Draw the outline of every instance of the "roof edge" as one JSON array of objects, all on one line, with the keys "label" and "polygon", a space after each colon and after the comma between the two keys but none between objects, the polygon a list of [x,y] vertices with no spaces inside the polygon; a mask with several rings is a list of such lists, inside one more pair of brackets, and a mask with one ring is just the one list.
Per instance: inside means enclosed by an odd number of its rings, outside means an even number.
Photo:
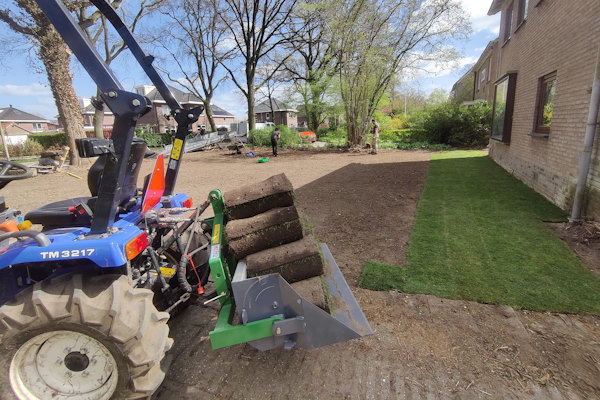
[{"label": "roof edge", "polygon": [[490,16],[497,14],[500,10],[501,11],[504,0],[493,0],[491,5],[488,11],[487,15]]}]

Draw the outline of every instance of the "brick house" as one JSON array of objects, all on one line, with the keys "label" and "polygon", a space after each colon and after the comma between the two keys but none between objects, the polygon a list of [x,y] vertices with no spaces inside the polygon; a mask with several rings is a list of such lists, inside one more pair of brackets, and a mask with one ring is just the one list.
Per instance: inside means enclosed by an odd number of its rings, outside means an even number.
[{"label": "brick house", "polygon": [[271,109],[271,104],[268,100],[256,105],[255,110],[256,123],[264,123],[271,122],[277,125],[284,125],[288,127],[298,127],[298,121],[297,110],[288,106],[279,100],[273,99]]},{"label": "brick house", "polygon": [[[94,119],[95,109],[91,102],[90,98],[80,98],[79,100],[82,111],[84,130],[87,132],[92,132],[94,129]],[[114,116],[110,109],[105,105],[104,105],[103,109],[104,113],[103,124],[103,128],[106,137],[109,137],[110,132],[112,131],[112,127],[114,123]]]},{"label": "brick house", "polygon": [[[492,159],[515,176],[565,210],[571,210],[586,127],[596,57],[600,44],[600,0],[565,1],[561,0],[493,0],[487,15],[501,14],[496,71],[491,70],[494,84],[494,113],[489,153]],[[587,215],[600,217],[600,161],[597,156],[599,143],[596,139],[588,182],[589,188]]]},{"label": "brick house", "polygon": [[[154,86],[144,85],[135,87],[136,93],[147,97],[152,101],[153,109],[138,120],[138,126],[148,129],[150,131],[163,133],[176,130],[176,123],[173,118],[167,119],[165,115],[169,115],[170,110],[166,103]],[[184,109],[191,109],[203,104],[202,100],[190,93],[186,93],[173,87],[168,87]],[[211,109],[213,113],[213,119],[217,128],[222,127],[229,127],[231,123],[235,122],[235,116],[223,109],[211,104]],[[198,121],[192,126],[193,132],[199,132],[203,127],[210,131],[210,126],[205,112],[203,112]]]},{"label": "brick house", "polygon": [[464,100],[463,104],[469,105],[476,101],[484,100],[492,104],[494,95],[494,82],[496,75],[496,70],[498,63],[499,46],[498,45],[499,39],[490,41],[473,67],[454,84],[451,93],[451,98]]},{"label": "brick house", "polygon": [[494,40],[489,42],[482,54],[472,69],[472,72],[474,77],[473,100],[484,100],[492,104],[494,96],[494,77],[497,75],[496,70],[498,65],[499,43],[499,39]]},{"label": "brick house", "polygon": [[[5,108],[0,108],[0,123],[2,126],[4,132],[9,136],[14,136],[12,141],[24,142],[28,134],[37,133],[56,132],[57,124],[50,121],[42,117],[17,109],[11,105]],[[8,137],[6,141],[11,142],[11,137]]]}]

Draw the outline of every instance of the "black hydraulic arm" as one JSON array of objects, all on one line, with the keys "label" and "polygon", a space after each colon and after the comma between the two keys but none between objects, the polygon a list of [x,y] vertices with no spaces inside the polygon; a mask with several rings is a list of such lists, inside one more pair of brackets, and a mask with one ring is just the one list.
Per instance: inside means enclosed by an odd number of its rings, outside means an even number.
[{"label": "black hydraulic arm", "polygon": [[106,17],[116,30],[121,37],[157,90],[170,108],[171,112],[177,123],[177,129],[167,169],[165,180],[165,195],[171,195],[173,192],[178,172],[186,137],[189,131],[190,125],[197,121],[204,108],[205,107],[201,106],[188,110],[183,109],[153,65],[154,57],[145,53],[139,45],[127,27],[113,8],[106,0],[90,0]]},{"label": "black hydraulic arm", "polygon": [[[138,118],[150,110],[151,104],[147,98],[124,90],[110,68],[106,65],[79,26],[74,20],[61,0],[35,0],[99,88],[102,98],[115,116],[112,137],[115,152],[114,157],[109,157],[103,171],[90,234],[100,234],[108,231],[115,218],[136,123]],[[106,16],[130,49],[141,66],[168,105],[178,125],[176,136],[166,175],[166,195],[172,194],[181,160],[181,154],[190,125],[195,122],[203,111],[203,107],[198,107],[192,110],[184,110],[177,101],[152,65],[153,57],[146,55],[118,15],[106,0],[92,0],[93,4]]]}]

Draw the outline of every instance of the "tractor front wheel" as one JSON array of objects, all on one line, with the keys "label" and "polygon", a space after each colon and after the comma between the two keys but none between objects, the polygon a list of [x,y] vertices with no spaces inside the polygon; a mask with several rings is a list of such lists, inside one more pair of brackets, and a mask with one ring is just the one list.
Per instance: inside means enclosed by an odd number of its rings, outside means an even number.
[{"label": "tractor front wheel", "polygon": [[165,374],[160,365],[165,353],[172,346],[172,340],[168,336],[168,314],[157,311],[152,302],[152,291],[144,289],[133,289],[125,276],[113,275],[88,276],[80,275],[65,275],[37,284],[19,293],[14,301],[0,307],[0,387],[11,387],[18,399],[94,400],[115,399],[127,399],[148,397],[158,388]]}]

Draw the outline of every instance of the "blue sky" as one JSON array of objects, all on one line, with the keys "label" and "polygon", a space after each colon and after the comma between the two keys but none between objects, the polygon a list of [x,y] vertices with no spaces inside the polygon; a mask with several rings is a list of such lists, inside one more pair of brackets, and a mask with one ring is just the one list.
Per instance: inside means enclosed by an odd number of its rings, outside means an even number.
[{"label": "blue sky", "polygon": [[[39,115],[52,120],[56,119],[57,111],[45,75],[36,70],[29,53],[24,46],[23,51],[15,53],[0,62],[0,108],[11,105],[21,110]],[[407,83],[429,94],[433,89],[440,88],[449,91],[453,84],[466,70],[466,66],[476,62],[488,42],[496,38],[498,34],[500,12],[492,17],[486,15],[492,0],[462,0],[464,8],[471,16],[473,33],[468,41],[457,44],[457,48],[463,55],[454,68],[437,68],[432,65],[428,74],[421,74],[417,80]],[[244,99],[232,83],[228,82],[219,88],[212,102],[242,119],[246,118],[246,107]],[[134,86],[150,83],[132,59],[120,56],[113,64],[112,68],[126,90],[132,90]],[[77,62],[73,62],[74,85],[77,95],[81,97],[92,97],[95,93],[95,85],[83,69]],[[0,26],[0,38],[9,38],[13,35],[3,22]],[[152,54],[153,48],[143,45],[146,52]]]}]

